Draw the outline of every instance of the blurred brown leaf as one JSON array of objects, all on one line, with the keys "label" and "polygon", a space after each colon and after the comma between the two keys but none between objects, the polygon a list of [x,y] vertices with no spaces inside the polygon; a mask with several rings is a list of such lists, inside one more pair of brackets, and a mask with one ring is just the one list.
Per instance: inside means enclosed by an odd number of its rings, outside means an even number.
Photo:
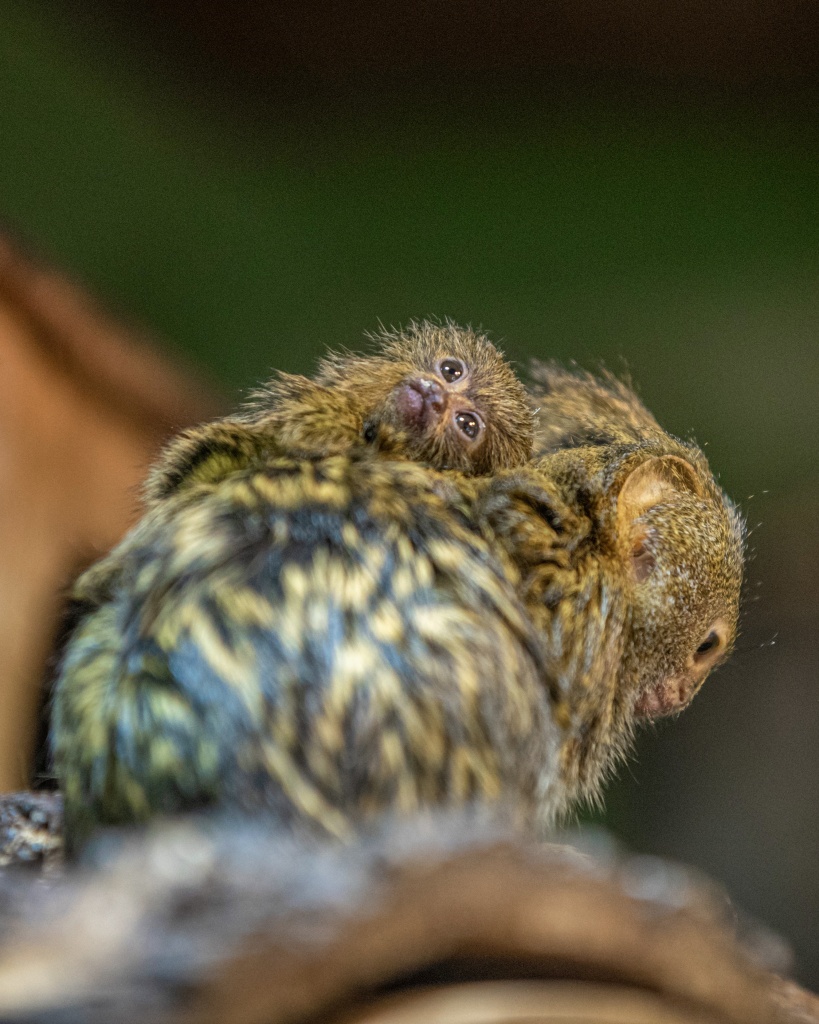
[{"label": "blurred brown leaf", "polygon": [[138,507],[138,487],[149,462],[165,437],[173,430],[212,415],[217,406],[204,387],[159,355],[150,345],[100,312],[79,288],[62,275],[31,260],[7,237],[0,238],[0,583],[0,792],[30,785],[32,742],[44,667],[57,630],[62,588],[78,569],[113,545],[133,520]]}]

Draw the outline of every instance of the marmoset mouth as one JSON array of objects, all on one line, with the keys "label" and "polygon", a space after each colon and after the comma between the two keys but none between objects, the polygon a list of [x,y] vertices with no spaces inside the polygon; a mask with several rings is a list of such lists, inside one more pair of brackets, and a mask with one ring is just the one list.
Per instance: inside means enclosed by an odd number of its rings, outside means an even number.
[{"label": "marmoset mouth", "polygon": [[656,684],[637,698],[634,710],[636,716],[652,720],[670,715],[683,709],[690,701],[690,697],[685,694],[681,686],[674,679]]}]

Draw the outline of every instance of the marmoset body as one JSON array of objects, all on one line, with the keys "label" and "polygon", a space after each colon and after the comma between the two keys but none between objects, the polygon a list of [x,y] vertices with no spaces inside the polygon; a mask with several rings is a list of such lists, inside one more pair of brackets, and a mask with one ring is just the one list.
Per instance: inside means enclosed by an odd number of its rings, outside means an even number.
[{"label": "marmoset body", "polygon": [[376,337],[378,348],[372,355],[331,354],[322,361],[314,378],[281,373],[255,393],[245,412],[191,429],[172,442],[149,475],[147,501],[154,502],[193,482],[212,482],[275,457],[320,458],[368,448],[383,457],[407,459],[439,469],[456,469],[468,474],[486,474],[525,463],[533,453],[533,419],[527,392],[499,350],[482,334],[451,324],[419,321],[398,332],[383,332]]},{"label": "marmoset body", "polygon": [[359,461],[339,456],[317,461],[271,460],[264,469],[233,474],[217,484],[201,484],[159,504],[110,557],[117,569],[111,597],[83,621],[68,648],[55,694],[53,729],[55,766],[65,801],[67,837],[73,843],[93,824],[136,820],[213,804],[274,813],[285,824],[310,826],[335,836],[349,836],[355,823],[379,811],[506,797],[531,808],[545,799],[539,790],[555,778],[559,745],[538,637],[513,589],[514,569],[483,540],[456,483],[412,463]]},{"label": "marmoset body", "polygon": [[[118,568],[109,594],[82,622],[68,649],[56,691],[53,739],[56,770],[65,796],[69,838],[78,841],[95,824],[131,821],[212,804],[268,811],[287,823],[345,836],[375,812],[504,799],[528,818],[547,820],[576,800],[598,794],[603,778],[626,750],[638,720],[681,710],[729,649],[735,635],[742,566],[742,522],[715,483],[700,450],[665,435],[646,411],[644,431],[551,451],[525,466],[475,478],[395,461],[342,456],[313,461],[279,460],[185,488],[158,504],[109,558]],[[600,394],[618,397],[606,381],[594,383]],[[578,404],[591,380],[577,376]]]}]

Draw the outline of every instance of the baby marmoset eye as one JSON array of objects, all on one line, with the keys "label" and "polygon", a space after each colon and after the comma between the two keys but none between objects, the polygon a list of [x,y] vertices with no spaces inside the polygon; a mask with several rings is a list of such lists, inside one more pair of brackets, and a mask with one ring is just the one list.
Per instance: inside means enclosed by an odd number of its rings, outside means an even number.
[{"label": "baby marmoset eye", "polygon": [[464,377],[467,371],[463,364],[458,360],[451,358],[446,358],[439,363],[439,371],[442,376],[449,384]]},{"label": "baby marmoset eye", "polygon": [[457,412],[454,419],[457,427],[469,440],[477,440],[483,428],[483,423],[474,412]]},{"label": "baby marmoset eye", "polygon": [[[468,443],[478,443],[483,440],[485,425],[480,415],[474,409],[464,405],[468,397],[461,388],[453,393],[453,402],[454,410],[451,418],[456,429]],[[447,357],[440,361],[437,368],[439,374],[447,384],[465,384],[469,377],[469,366],[458,359]]]}]

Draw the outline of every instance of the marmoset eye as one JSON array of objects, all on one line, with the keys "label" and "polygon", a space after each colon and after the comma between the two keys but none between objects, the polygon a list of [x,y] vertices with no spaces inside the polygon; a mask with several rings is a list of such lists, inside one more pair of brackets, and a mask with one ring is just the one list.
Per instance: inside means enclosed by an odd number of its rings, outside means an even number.
[{"label": "marmoset eye", "polygon": [[719,635],[713,630],[698,647],[696,651],[696,654],[701,656],[710,652],[716,648],[719,645],[720,641]]},{"label": "marmoset eye", "polygon": [[462,378],[466,373],[466,368],[462,362],[453,358],[448,358],[441,361],[439,365],[440,374],[447,383],[452,383]]},{"label": "marmoset eye", "polygon": [[455,418],[455,422],[459,430],[471,440],[474,440],[480,432],[482,424],[479,418],[474,414],[470,412],[461,412],[456,414]]}]

